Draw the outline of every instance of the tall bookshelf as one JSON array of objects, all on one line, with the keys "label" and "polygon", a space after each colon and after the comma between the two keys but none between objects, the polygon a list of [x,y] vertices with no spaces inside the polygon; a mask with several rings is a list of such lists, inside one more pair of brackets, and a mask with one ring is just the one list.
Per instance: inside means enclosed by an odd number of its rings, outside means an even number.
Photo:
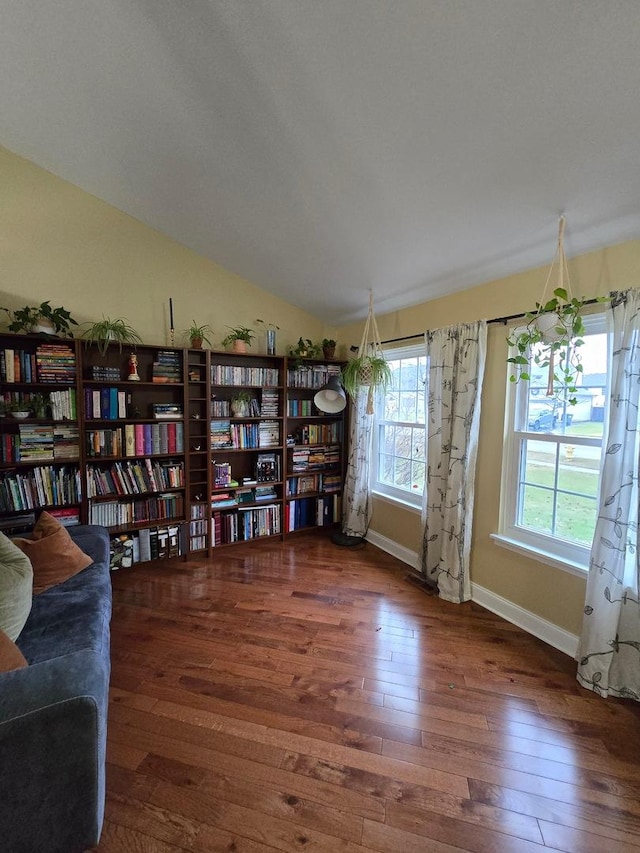
[{"label": "tall bookshelf", "polygon": [[[82,492],[80,434],[78,418],[79,380],[78,342],[33,335],[0,335],[0,401],[1,405],[0,474],[0,527],[7,533],[17,533],[32,527],[40,510],[45,509],[68,524],[80,520],[82,513]],[[15,408],[19,405],[30,414],[23,419]]]},{"label": "tall bookshelf", "polygon": [[231,353],[210,352],[210,433],[209,437],[211,468],[210,515],[210,548],[271,537],[282,538],[283,499],[284,391],[284,359],[276,356],[258,355],[239,355]]},{"label": "tall bookshelf", "polygon": [[211,490],[211,470],[209,446],[209,402],[211,394],[210,385],[209,351],[202,349],[189,349],[187,353],[187,406],[185,423],[188,482],[187,486],[188,506],[187,510],[189,527],[188,542],[189,554],[208,553],[210,542],[210,522],[209,505]]},{"label": "tall bookshelf", "polygon": [[[183,348],[137,346],[134,351],[111,344],[103,356],[95,347],[82,348],[81,416],[85,485],[83,517],[90,523],[101,524],[109,529],[112,539],[112,568],[126,567],[136,562],[144,562],[160,557],[178,556],[186,552],[185,492],[187,479],[184,420],[185,400],[185,358]],[[134,368],[131,359],[132,353],[137,363]]]},{"label": "tall bookshelf", "polygon": [[[133,349],[110,344],[105,355],[79,341],[44,336],[0,334],[0,392],[2,436],[0,446],[0,528],[12,533],[30,529],[44,508],[65,523],[99,523],[111,533],[114,568],[165,556],[210,555],[213,549],[244,542],[284,537],[339,522],[346,464],[346,410],[333,415],[318,412],[312,397],[332,373],[339,373],[341,363],[290,359],[284,357],[141,345]],[[23,421],[4,407],[19,400],[32,409]]]},{"label": "tall bookshelf", "polygon": [[340,523],[346,466],[347,409],[331,414],[319,411],[314,403],[315,394],[331,377],[340,375],[341,363],[333,361],[301,360],[288,359],[286,367],[286,424],[287,428],[285,482],[285,536],[316,528],[333,526]]}]

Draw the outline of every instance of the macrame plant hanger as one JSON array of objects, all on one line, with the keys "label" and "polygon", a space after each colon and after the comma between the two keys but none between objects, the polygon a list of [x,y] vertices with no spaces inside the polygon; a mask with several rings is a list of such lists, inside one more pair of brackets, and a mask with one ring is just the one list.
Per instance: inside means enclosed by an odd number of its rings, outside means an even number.
[{"label": "macrame plant hanger", "polygon": [[[540,305],[543,307],[545,304],[546,295],[554,267],[558,264],[558,279],[556,287],[565,290],[569,301],[573,298],[570,283],[568,265],[566,259],[563,242],[565,223],[565,215],[560,215],[559,222],[557,249],[549,270],[542,294]],[[548,386],[545,395],[550,397],[554,396],[554,376],[555,368],[554,361],[555,351],[553,346],[550,346],[549,351]],[[551,328],[546,339],[548,343],[553,342],[553,328]]]},{"label": "macrame plant hanger", "polygon": [[368,386],[366,413],[372,416],[374,412],[374,400],[375,386],[372,381],[372,368],[367,358],[383,357],[381,340],[373,310],[373,295],[370,290],[369,299],[369,308],[358,352],[358,357],[363,359],[363,365],[359,374],[359,381],[361,386]]}]

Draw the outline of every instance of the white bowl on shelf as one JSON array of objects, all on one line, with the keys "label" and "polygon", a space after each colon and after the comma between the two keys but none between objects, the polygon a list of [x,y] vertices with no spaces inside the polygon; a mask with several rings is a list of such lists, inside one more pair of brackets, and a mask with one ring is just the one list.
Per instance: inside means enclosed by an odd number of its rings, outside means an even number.
[{"label": "white bowl on shelf", "polygon": [[9,413],[13,418],[20,420],[25,420],[30,416],[31,412],[29,411],[14,411]]}]

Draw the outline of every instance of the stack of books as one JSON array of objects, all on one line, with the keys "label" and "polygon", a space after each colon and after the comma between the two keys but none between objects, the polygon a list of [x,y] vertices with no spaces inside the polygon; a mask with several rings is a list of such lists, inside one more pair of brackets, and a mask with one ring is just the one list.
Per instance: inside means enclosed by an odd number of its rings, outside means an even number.
[{"label": "stack of books", "polygon": [[76,381],[76,364],[74,352],[70,346],[60,343],[40,344],[36,350],[36,364],[38,381],[42,383],[65,383],[70,384]]},{"label": "stack of books", "polygon": [[210,435],[211,449],[213,450],[232,447],[231,426],[229,420],[212,420],[210,423]]},{"label": "stack of books", "polygon": [[219,509],[235,507],[238,505],[238,500],[236,496],[229,492],[221,492],[211,494],[211,506],[212,510],[219,510]]},{"label": "stack of books", "polygon": [[278,415],[279,398],[278,391],[275,389],[264,388],[262,392],[262,403],[261,414],[265,417],[277,417]]},{"label": "stack of books", "polygon": [[152,366],[152,379],[153,383],[172,384],[179,384],[182,380],[182,357],[180,352],[171,350],[160,350],[157,354]]},{"label": "stack of books", "polygon": [[183,419],[183,408],[182,404],[174,403],[154,403],[152,406],[153,415],[155,419]]},{"label": "stack of books", "polygon": [[[49,460],[54,460],[54,438],[52,426],[46,425],[25,425],[21,424],[19,427],[20,439],[20,461],[26,462],[30,461]],[[76,441],[77,439],[77,429],[76,431]],[[75,455],[78,456],[77,449]]]},{"label": "stack of books", "polygon": [[272,447],[276,447],[280,445],[280,430],[278,421],[260,421],[259,426],[259,447],[263,448]]},{"label": "stack of books", "polygon": [[105,381],[109,382],[118,381],[121,379],[120,368],[118,367],[103,365],[95,365],[90,367],[88,375],[89,378],[95,381]]}]

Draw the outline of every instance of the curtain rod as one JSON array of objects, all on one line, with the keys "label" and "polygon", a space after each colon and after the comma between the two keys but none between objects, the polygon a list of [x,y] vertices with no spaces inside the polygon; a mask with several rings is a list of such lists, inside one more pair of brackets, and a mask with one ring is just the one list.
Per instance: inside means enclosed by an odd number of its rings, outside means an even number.
[{"label": "curtain rod", "polygon": [[[511,321],[525,317],[529,313],[535,313],[530,311],[494,318],[487,320],[487,324],[495,324],[499,323],[504,324]],[[418,333],[420,334],[409,335],[381,341],[381,344],[387,344],[424,337],[424,333]],[[584,305],[589,305],[596,304],[599,300],[594,298],[584,302]]]}]

